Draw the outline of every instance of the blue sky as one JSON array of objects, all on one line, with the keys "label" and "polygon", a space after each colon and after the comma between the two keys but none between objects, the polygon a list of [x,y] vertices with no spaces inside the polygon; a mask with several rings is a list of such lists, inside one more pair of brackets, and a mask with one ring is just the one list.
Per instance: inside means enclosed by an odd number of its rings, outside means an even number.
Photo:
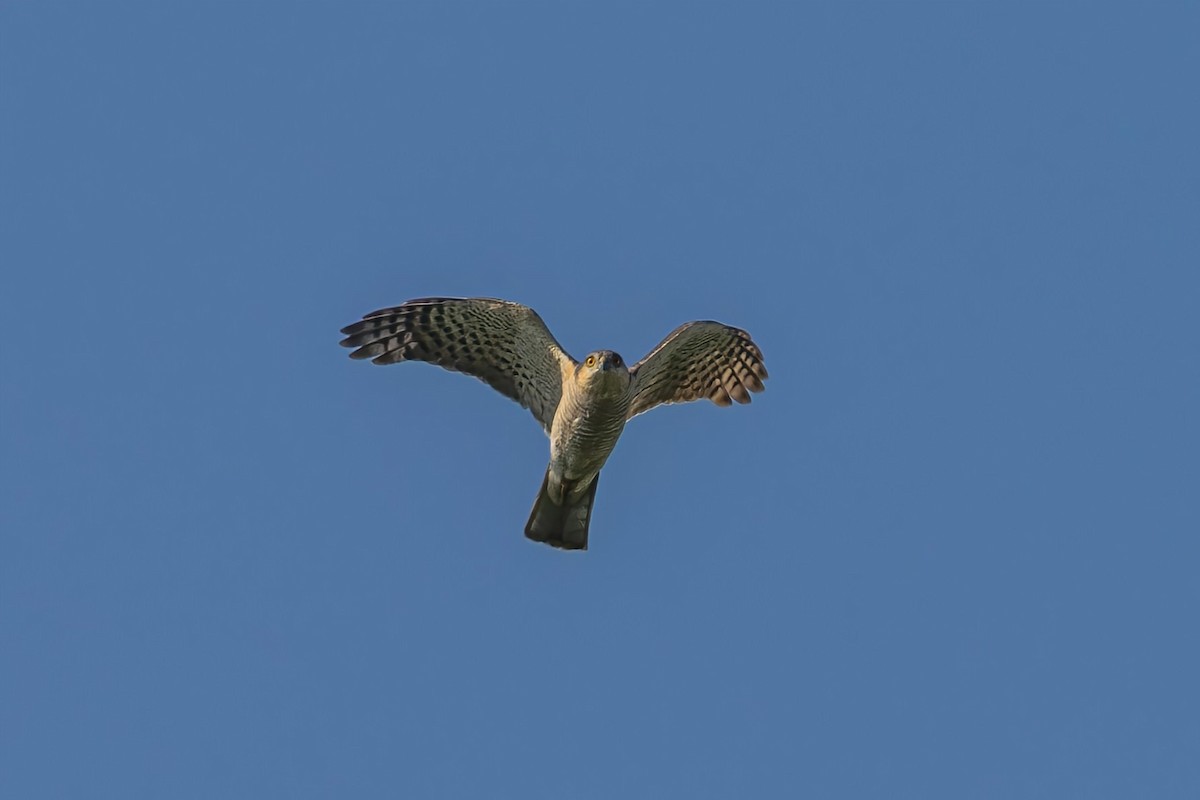
[{"label": "blue sky", "polygon": [[[1200,111],[1196,101],[1198,11],[1188,4],[332,4],[8,3],[0,15],[0,796],[28,798],[453,797],[1191,798],[1200,795],[1199,510]],[[553,552],[520,535],[547,461],[547,441],[526,412],[472,380],[417,364],[380,369],[346,359],[337,329],[371,309],[431,294],[504,296],[536,307],[570,353],[609,347],[635,360],[683,320],[712,317],[752,331],[773,375],[752,406],[662,408],[632,422],[603,475],[587,554]]]}]

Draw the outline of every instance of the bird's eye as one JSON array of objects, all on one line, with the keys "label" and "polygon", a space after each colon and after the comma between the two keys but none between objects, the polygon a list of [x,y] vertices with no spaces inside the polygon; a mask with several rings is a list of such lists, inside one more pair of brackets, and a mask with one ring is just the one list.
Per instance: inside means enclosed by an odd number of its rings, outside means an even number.
[{"label": "bird's eye", "polygon": [[594,355],[589,355],[586,359],[585,365],[589,367],[593,367],[596,363],[596,359]]},{"label": "bird's eye", "polygon": [[621,366],[622,361],[619,355],[614,354],[611,359],[614,366]]}]

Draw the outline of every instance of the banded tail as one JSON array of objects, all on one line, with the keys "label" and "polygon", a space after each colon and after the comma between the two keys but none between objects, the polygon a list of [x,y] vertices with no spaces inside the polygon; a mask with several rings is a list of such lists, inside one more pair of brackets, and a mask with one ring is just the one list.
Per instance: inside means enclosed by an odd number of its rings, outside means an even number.
[{"label": "banded tail", "polygon": [[525,530],[525,535],[529,538],[560,549],[587,550],[591,511],[598,483],[598,474],[581,496],[571,504],[567,499],[570,493],[568,485],[563,484],[561,491],[564,503],[556,504],[549,491],[550,472],[548,468]]}]

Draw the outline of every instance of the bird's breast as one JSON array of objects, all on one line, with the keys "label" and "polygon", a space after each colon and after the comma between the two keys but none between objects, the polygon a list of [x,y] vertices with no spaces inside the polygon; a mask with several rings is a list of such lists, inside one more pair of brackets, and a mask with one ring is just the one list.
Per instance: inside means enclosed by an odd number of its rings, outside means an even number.
[{"label": "bird's breast", "polygon": [[598,472],[612,451],[624,428],[628,411],[628,402],[616,401],[569,402],[569,407],[561,408],[555,420],[551,435],[551,462],[561,476],[571,479],[589,477]]}]

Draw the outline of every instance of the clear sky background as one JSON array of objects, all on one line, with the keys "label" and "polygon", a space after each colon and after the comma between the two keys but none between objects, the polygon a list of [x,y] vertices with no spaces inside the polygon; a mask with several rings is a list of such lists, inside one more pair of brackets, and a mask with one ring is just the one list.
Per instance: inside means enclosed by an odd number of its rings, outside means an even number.
[{"label": "clear sky background", "polygon": [[[14,3],[0,9],[0,506],[0,796],[7,798],[633,797],[1194,798],[1200,795],[1200,325],[1200,13],[1194,4],[852,4]],[[530,414],[475,381],[419,364],[380,368],[348,360],[337,330],[367,311],[429,294],[504,296],[534,306],[573,355],[604,347],[636,360],[683,320],[713,318],[747,328],[762,346],[773,378],[752,406],[660,408],[632,422],[603,475],[587,553],[561,553],[521,536],[549,453]]]}]

